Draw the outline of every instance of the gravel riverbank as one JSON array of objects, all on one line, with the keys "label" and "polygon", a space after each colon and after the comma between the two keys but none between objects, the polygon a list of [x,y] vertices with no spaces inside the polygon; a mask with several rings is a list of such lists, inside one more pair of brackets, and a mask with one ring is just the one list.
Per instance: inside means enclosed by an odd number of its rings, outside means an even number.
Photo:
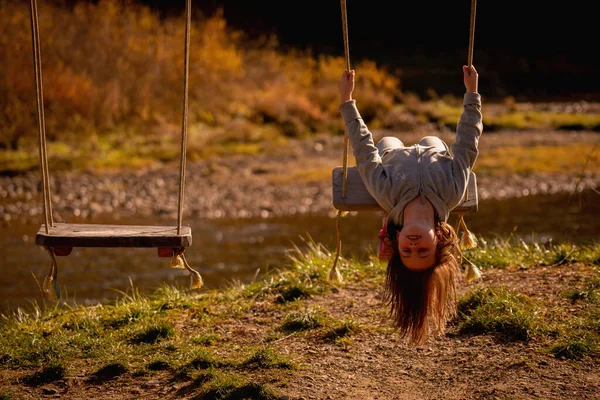
[{"label": "gravel riverbank", "polygon": [[[285,148],[254,155],[242,155],[186,163],[184,215],[196,218],[237,218],[278,216],[288,214],[333,212],[331,196],[331,181],[327,171],[342,163],[343,142],[341,137],[320,136],[311,140],[291,141]],[[67,172],[50,172],[53,213],[56,221],[89,220],[102,216],[117,219],[124,217],[153,217],[166,220],[176,219],[178,203],[179,179],[179,165],[172,165],[140,170],[115,173]],[[555,173],[523,176],[489,177],[477,175],[480,200],[508,198],[540,194],[551,194],[599,187],[600,174],[592,171],[579,175]],[[41,221],[42,200],[39,171],[13,177],[0,177],[0,221]],[[580,142],[592,145],[600,142],[598,133],[538,132],[533,133],[503,132],[486,134],[479,143],[481,152],[499,146],[514,145],[516,140],[524,146]],[[417,139],[426,133],[415,133],[403,136],[405,144]],[[321,171],[310,177],[302,176],[302,171]],[[448,132],[443,138],[451,143],[452,135]]]}]

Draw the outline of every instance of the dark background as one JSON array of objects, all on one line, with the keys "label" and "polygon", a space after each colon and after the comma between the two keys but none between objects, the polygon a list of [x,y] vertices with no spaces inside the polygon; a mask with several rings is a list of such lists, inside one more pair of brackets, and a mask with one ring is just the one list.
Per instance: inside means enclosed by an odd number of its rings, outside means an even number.
[{"label": "dark background", "polygon": [[[600,79],[596,76],[600,66],[596,56],[598,32],[598,19],[590,1],[555,2],[529,0],[479,0],[476,5],[476,18],[473,63],[480,74],[480,92],[490,98],[500,98],[510,95],[522,101],[579,100],[600,101]],[[450,93],[461,94],[463,90],[460,66],[467,63],[472,0],[426,1],[347,0],[348,27],[351,65],[356,65],[360,60],[370,59],[400,75],[403,90],[425,95],[430,88],[441,94]],[[340,0],[273,1],[191,0],[195,13],[210,15],[221,7],[230,26],[244,31],[252,38],[275,33],[283,48],[292,47],[311,51],[313,55],[323,54],[344,55]],[[166,15],[182,15],[185,9],[185,0],[138,0]]]}]

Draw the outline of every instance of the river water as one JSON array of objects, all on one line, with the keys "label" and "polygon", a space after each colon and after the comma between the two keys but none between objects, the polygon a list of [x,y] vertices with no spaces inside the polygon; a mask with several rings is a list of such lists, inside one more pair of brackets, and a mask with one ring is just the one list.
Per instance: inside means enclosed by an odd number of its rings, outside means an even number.
[{"label": "river water", "polygon": [[[288,251],[295,246],[305,249],[307,239],[322,244],[334,254],[336,247],[336,219],[324,214],[258,219],[184,220],[184,224],[192,226],[192,244],[185,252],[188,263],[202,274],[206,289],[221,288],[235,281],[247,282],[274,267],[284,267],[289,262]],[[504,200],[490,200],[480,201],[478,212],[465,217],[469,229],[478,236],[486,238],[516,236],[528,241],[534,240],[586,244],[599,239],[600,227],[600,193],[589,190],[575,194],[529,196]],[[184,270],[169,268],[169,258],[159,258],[154,248],[75,248],[69,257],[58,257],[58,281],[67,300],[72,303],[91,304],[110,301],[135,288],[141,293],[151,293],[157,288],[166,284],[186,288],[189,284],[189,274]],[[39,287],[47,272],[50,262],[49,255],[35,243],[35,236],[40,226],[14,223],[0,224],[0,312],[7,312],[21,306],[27,308],[32,302],[43,303]],[[380,215],[374,211],[348,214],[342,221],[342,248],[345,256],[355,256],[365,259],[376,252],[378,245],[377,235],[380,227]],[[120,219],[117,224],[147,225],[149,221]],[[156,220],[151,223],[158,225],[171,225],[171,221]],[[93,223],[111,224],[115,222],[94,220]]]}]

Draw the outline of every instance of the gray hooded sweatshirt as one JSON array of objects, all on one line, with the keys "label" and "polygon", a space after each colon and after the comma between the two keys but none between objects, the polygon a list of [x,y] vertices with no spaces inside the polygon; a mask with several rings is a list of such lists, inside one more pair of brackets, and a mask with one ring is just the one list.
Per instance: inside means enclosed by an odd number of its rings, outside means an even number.
[{"label": "gray hooded sweatshirt", "polygon": [[451,153],[417,144],[392,150],[393,155],[386,155],[386,164],[383,163],[371,133],[361,117],[354,99],[344,103],[339,106],[360,175],[368,191],[388,214],[388,219],[398,225],[402,225],[405,206],[413,199],[419,195],[423,196],[431,202],[440,220],[447,222],[451,210],[459,204],[467,189],[469,175],[478,155],[478,142],[483,129],[481,107],[481,96],[477,93],[466,92],[463,101],[464,109],[457,126],[456,139],[450,148]]}]

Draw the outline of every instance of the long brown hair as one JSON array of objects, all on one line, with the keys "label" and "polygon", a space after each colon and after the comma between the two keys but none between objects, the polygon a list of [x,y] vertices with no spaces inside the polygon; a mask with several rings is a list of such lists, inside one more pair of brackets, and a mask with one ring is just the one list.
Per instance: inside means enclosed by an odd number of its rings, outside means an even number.
[{"label": "long brown hair", "polygon": [[458,277],[460,273],[460,249],[456,233],[452,226],[442,221],[437,221],[435,228],[437,238],[436,253],[436,264],[431,268],[417,271],[408,269],[403,263],[399,253],[397,237],[396,233],[403,227],[388,227],[389,236],[393,244],[393,254],[388,263],[384,297],[391,307],[390,314],[402,337],[407,337],[412,344],[423,344],[431,334],[444,335],[447,321],[456,315],[456,286]]}]

